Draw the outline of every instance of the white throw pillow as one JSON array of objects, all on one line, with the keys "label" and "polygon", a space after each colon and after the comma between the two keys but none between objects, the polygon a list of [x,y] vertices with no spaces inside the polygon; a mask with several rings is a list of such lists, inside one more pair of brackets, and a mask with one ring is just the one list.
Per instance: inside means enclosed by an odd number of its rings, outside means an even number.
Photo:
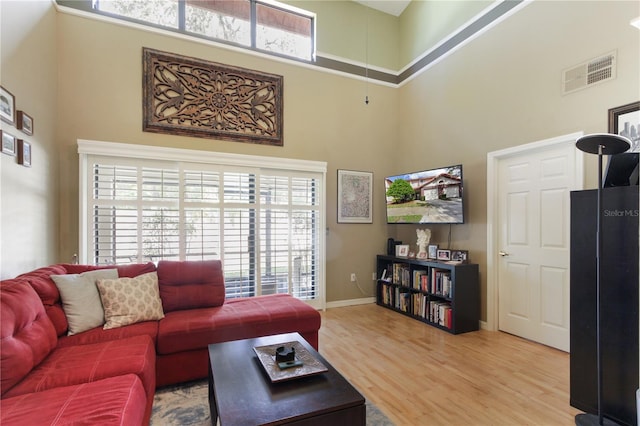
[{"label": "white throw pillow", "polygon": [[103,325],[105,321],[103,308],[100,296],[95,282],[100,279],[118,279],[118,274],[117,269],[100,269],[77,274],[51,275],[51,279],[54,281],[61,295],[62,306],[68,321],[68,335],[73,335]]},{"label": "white throw pillow", "polygon": [[105,317],[104,329],[111,329],[143,321],[163,319],[164,315],[159,292],[157,272],[151,272],[132,278],[104,279],[98,281],[97,285],[104,309]]}]

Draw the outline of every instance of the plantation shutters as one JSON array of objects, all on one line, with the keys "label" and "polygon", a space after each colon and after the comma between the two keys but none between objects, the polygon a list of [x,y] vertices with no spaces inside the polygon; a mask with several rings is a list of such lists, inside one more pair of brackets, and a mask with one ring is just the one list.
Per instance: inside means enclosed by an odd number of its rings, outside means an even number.
[{"label": "plantation shutters", "polygon": [[306,162],[268,158],[202,152],[131,146],[116,152],[127,152],[128,156],[113,155],[114,147],[123,145],[89,141],[79,141],[81,172],[81,262],[101,265],[166,260],[223,260],[227,298],[280,293],[289,293],[321,308],[324,304],[324,205],[324,163]]}]

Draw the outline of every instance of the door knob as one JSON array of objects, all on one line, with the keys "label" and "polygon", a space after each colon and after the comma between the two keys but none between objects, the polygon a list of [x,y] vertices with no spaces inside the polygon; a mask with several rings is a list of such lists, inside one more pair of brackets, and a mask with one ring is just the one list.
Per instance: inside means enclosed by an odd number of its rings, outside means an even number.
[{"label": "door knob", "polygon": [[503,251],[499,251],[499,255],[503,257],[509,256],[509,254]]}]

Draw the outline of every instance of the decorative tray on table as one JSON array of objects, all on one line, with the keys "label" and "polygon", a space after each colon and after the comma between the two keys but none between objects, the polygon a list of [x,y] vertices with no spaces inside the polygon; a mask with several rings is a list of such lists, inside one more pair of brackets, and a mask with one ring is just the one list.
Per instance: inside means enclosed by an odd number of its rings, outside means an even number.
[{"label": "decorative tray on table", "polygon": [[[328,371],[327,367],[319,361],[298,341],[281,343],[253,348],[260,362],[271,381],[273,383],[319,374]],[[293,348],[295,351],[295,359],[288,362],[280,362],[276,361],[276,351],[282,348]]]}]

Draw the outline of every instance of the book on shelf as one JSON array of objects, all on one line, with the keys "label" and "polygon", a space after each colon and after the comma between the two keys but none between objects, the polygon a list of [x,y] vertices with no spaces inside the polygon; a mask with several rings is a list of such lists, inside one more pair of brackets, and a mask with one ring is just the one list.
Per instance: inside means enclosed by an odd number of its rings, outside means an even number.
[{"label": "book on shelf", "polygon": [[432,272],[429,292],[435,295],[446,297],[450,298],[453,293],[453,284],[451,280],[451,274],[449,270],[444,270],[434,269]]},{"label": "book on shelf", "polygon": [[405,292],[400,293],[399,309],[403,312],[409,313],[410,311],[410,305],[411,307],[410,301],[411,293]]},{"label": "book on shelf", "polygon": [[428,273],[426,270],[414,270],[413,273],[412,284],[412,288],[423,291],[427,291]]},{"label": "book on shelf", "polygon": [[383,304],[387,305],[391,305],[393,304],[393,300],[392,293],[393,287],[389,285],[383,284],[381,287],[381,299]]},{"label": "book on shelf", "polygon": [[414,293],[412,297],[413,297],[413,307],[412,314],[419,317],[424,318],[426,317],[427,296],[421,293]]},{"label": "book on shelf", "polygon": [[393,263],[393,283],[406,287],[411,287],[411,273],[409,264],[399,263]]},{"label": "book on shelf", "polygon": [[429,304],[429,315],[428,320],[433,323],[448,328],[452,327],[451,321],[452,317],[452,310],[450,302],[438,301],[431,301]]}]

